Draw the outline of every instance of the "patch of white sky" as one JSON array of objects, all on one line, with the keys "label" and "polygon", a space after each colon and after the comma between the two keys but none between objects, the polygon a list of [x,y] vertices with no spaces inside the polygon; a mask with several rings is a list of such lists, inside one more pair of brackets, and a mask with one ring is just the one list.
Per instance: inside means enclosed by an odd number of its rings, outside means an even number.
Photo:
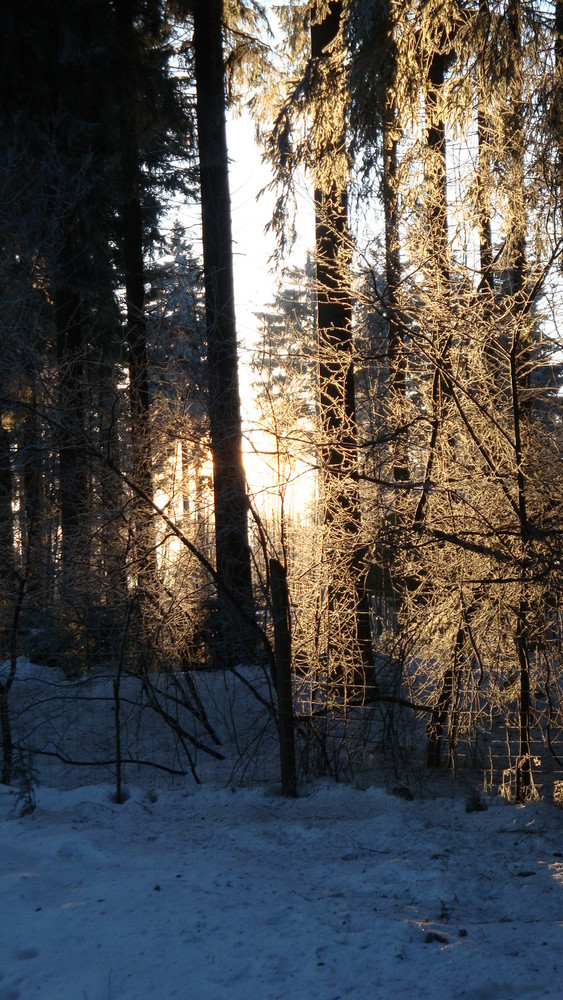
[{"label": "patch of white sky", "polygon": [[[233,243],[235,302],[239,348],[239,378],[244,431],[244,456],[251,492],[256,496],[268,494],[278,489],[272,469],[272,453],[275,448],[274,440],[265,433],[256,397],[256,378],[251,364],[260,349],[262,326],[259,314],[269,310],[283,281],[283,273],[276,269],[273,259],[276,249],[276,235],[269,226],[272,218],[276,194],[269,186],[272,179],[271,169],[263,162],[263,153],[255,138],[254,122],[248,112],[229,117],[227,126]],[[297,208],[296,227],[297,239],[287,263],[293,267],[304,266],[314,241],[314,205],[312,195],[303,178],[295,197]],[[292,493],[294,506],[302,506],[311,490],[310,481],[299,501],[297,484],[309,479],[301,470]]]},{"label": "patch of white sky", "polygon": [[[256,348],[260,334],[260,324],[256,315],[267,310],[274,300],[279,284],[284,278],[276,269],[272,259],[276,249],[276,235],[269,227],[274,209],[275,193],[267,189],[272,179],[271,169],[263,162],[262,150],[255,141],[253,120],[248,113],[229,118],[228,127],[229,170],[232,220],[236,316],[242,364],[247,364],[247,358]],[[312,196],[303,180],[300,190],[296,192],[297,208],[297,240],[288,263],[294,266],[303,266],[314,241],[314,209]]]},{"label": "patch of white sky", "polygon": [[235,300],[241,369],[241,381],[246,377],[260,333],[257,314],[267,310],[275,298],[278,280],[272,260],[275,249],[275,234],[267,229],[272,217],[274,202],[274,193],[265,189],[271,180],[271,173],[262,160],[262,152],[255,141],[253,121],[247,113],[229,119],[228,125],[229,175],[231,198]]}]

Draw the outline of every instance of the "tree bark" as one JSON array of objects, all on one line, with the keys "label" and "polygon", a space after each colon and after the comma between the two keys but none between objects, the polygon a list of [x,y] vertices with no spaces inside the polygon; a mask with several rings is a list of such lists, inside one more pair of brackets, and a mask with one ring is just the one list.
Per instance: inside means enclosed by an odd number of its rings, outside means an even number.
[{"label": "tree bark", "polygon": [[[129,0],[117,0],[115,8],[116,14],[117,43],[122,54],[120,65],[120,144],[122,199],[122,243],[126,296],[126,330],[128,349],[133,474],[145,494],[152,496],[152,446],[150,424],[150,395],[145,302],[145,278],[143,238],[143,212],[140,192],[141,188],[138,113],[137,104],[139,97],[135,86],[139,71],[138,43],[135,36],[133,3]],[[139,595],[144,606],[149,595],[156,593],[157,571],[154,520],[154,512],[137,497],[136,532]]]},{"label": "tree bark", "polygon": [[[327,562],[332,578],[329,583],[329,611],[332,621],[330,628],[340,633],[336,646],[351,645],[351,650],[335,648],[335,664],[340,683],[356,698],[373,700],[377,693],[374,673],[369,601],[360,538],[360,503],[358,479],[357,433],[352,328],[352,309],[350,279],[350,245],[346,183],[335,178],[327,185],[315,184],[316,299],[317,317],[320,403],[322,434],[322,461],[324,477],[324,518],[327,531]],[[311,23],[311,56],[317,72],[322,72],[322,63],[329,58],[340,33],[343,10],[343,2],[332,2],[323,20]],[[341,120],[338,133],[327,136],[323,153],[326,158],[345,156],[345,122]],[[359,651],[350,671],[346,664],[347,656],[354,647]],[[340,64],[335,72],[344,72]]]},{"label": "tree bark", "polygon": [[[443,733],[448,719],[448,715],[453,709],[455,701],[455,691],[459,683],[459,673],[462,668],[463,654],[463,649],[466,639],[466,612],[462,611],[462,618],[457,631],[451,664],[446,668],[442,680],[442,685],[436,704],[433,708],[431,718],[426,727],[427,742],[427,768],[440,768],[441,760],[441,748]],[[453,760],[453,747],[450,745],[450,761]]]},{"label": "tree bark", "polygon": [[4,595],[11,601],[11,591],[15,577],[14,520],[13,508],[14,492],[14,483],[12,470],[11,449],[11,436],[9,431],[2,423],[2,415],[0,412],[0,552],[2,556],[4,585],[2,597],[2,605],[4,601]]},{"label": "tree bark", "polygon": [[[248,503],[242,453],[242,433],[234,294],[231,212],[226,131],[224,70],[222,36],[223,20],[223,0],[194,0],[193,11],[198,134],[199,148],[209,388],[209,406],[214,487],[216,554],[217,571],[224,586],[247,615],[254,613],[248,528]],[[233,621],[232,604],[219,596],[224,633],[221,655],[225,665],[251,652],[252,642],[246,627]],[[233,623],[237,630],[233,638]]]},{"label": "tree bark", "polygon": [[[59,437],[59,473],[62,546],[61,560],[63,589],[75,587],[78,569],[77,561],[79,541],[84,539],[84,518],[87,510],[88,490],[88,479],[84,450],[85,414],[83,353],[84,347],[81,298],[80,292],[72,288],[63,286],[56,290],[55,297],[57,336],[57,356],[59,371],[60,426]],[[68,262],[65,270],[73,265]]]},{"label": "tree bark", "polygon": [[521,32],[521,16],[519,0],[509,0],[505,18],[509,34],[510,54],[510,68],[508,74],[508,97],[506,113],[506,142],[508,166],[509,210],[506,222],[510,268],[510,291],[513,297],[515,309],[520,310],[524,307],[527,264],[526,257],[526,237],[527,223],[525,183],[525,146],[523,120],[523,58]]},{"label": "tree bark", "polygon": [[448,259],[448,216],[446,154],[446,132],[444,116],[439,109],[439,102],[444,81],[447,58],[445,51],[434,51],[430,62],[426,100],[426,149],[428,258],[429,286],[431,293],[429,324],[434,354],[434,370],[432,378],[431,404],[432,410],[431,427],[423,486],[414,519],[416,529],[422,526],[427,505],[438,446],[438,439],[443,427],[445,403],[448,395],[448,386],[444,374],[447,368],[451,339],[446,320],[449,303],[450,279]]},{"label": "tree bark", "polygon": [[507,133],[508,175],[511,182],[510,202],[512,211],[507,223],[509,239],[510,292],[512,300],[512,329],[509,356],[514,448],[515,474],[519,519],[520,547],[520,572],[522,577],[518,609],[516,617],[515,641],[519,665],[520,687],[519,728],[519,756],[517,768],[516,793],[518,802],[533,796],[533,778],[531,752],[531,707],[528,623],[528,604],[527,583],[525,578],[532,542],[528,513],[528,492],[524,453],[525,415],[530,413],[529,398],[529,363],[530,347],[528,325],[525,318],[526,306],[526,210],[523,113],[522,91],[523,87],[523,60],[521,30],[521,14],[519,0],[510,0],[506,14],[511,50],[511,61],[508,85]]},{"label": "tree bark", "polygon": [[[477,177],[478,193],[478,220],[480,255],[480,288],[486,316],[491,313],[494,292],[493,254],[491,213],[491,153],[490,149],[491,129],[489,108],[490,98],[488,82],[488,58],[485,54],[484,64],[478,66],[477,93],[477,123],[478,155]],[[482,21],[488,23],[490,16],[488,0],[479,0],[479,14]],[[484,51],[488,52],[488,45]]]},{"label": "tree bark", "polygon": [[554,125],[558,156],[558,173],[559,183],[558,187],[559,199],[559,215],[563,222],[563,0],[556,0],[555,9],[554,32],[555,74]]},{"label": "tree bark", "polygon": [[297,789],[292,679],[291,668],[291,631],[289,597],[285,569],[277,559],[271,559],[269,564],[272,596],[272,605],[275,637],[276,685],[278,701],[279,729],[282,787],[282,794],[287,797],[295,797]]},{"label": "tree bark", "polygon": [[490,107],[491,100],[490,65],[491,54],[488,38],[490,18],[489,0],[479,0],[479,14],[481,21],[481,32],[487,30],[487,42],[483,47],[481,61],[477,67],[477,133],[478,151],[477,174],[477,217],[480,258],[480,277],[478,293],[484,322],[490,326],[484,348],[484,361],[493,387],[499,380],[499,348],[498,337],[495,333],[494,318],[495,304],[494,265],[491,212],[492,178],[492,152],[491,148],[492,130]]},{"label": "tree bark", "polygon": [[392,106],[387,112],[383,132],[384,159],[383,182],[383,201],[385,225],[386,287],[386,303],[388,330],[388,348],[392,417],[396,427],[393,446],[393,475],[395,482],[406,482],[410,477],[408,454],[408,434],[406,423],[407,359],[399,318],[399,302],[398,298],[400,278],[399,225],[399,209],[397,199],[397,168],[398,144],[394,110]]},{"label": "tree bark", "polygon": [[442,89],[444,85],[446,65],[448,56],[444,50],[434,52],[430,64],[428,83],[426,109],[427,122],[426,133],[428,189],[428,212],[430,263],[433,281],[432,286],[433,294],[440,298],[448,295],[450,278],[448,262],[448,213],[446,155],[446,135],[445,118],[439,107]]},{"label": "tree bark", "polygon": [[17,671],[17,659],[19,620],[23,606],[27,583],[25,576],[20,576],[13,609],[9,650],[10,667],[7,678],[0,684],[0,737],[2,744],[2,765],[0,775],[0,783],[9,785],[11,780],[13,764],[13,742],[9,701],[9,696]]}]

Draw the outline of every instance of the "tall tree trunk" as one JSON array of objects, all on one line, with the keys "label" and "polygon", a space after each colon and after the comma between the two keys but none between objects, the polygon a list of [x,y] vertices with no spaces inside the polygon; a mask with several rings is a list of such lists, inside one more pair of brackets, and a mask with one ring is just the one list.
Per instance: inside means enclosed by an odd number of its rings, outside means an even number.
[{"label": "tall tree trunk", "polygon": [[463,648],[466,637],[464,617],[458,627],[451,663],[446,668],[442,680],[441,689],[426,728],[427,740],[427,768],[439,768],[441,763],[441,747],[444,730],[454,699],[454,695],[462,660]]},{"label": "tall tree trunk", "polygon": [[278,718],[282,788],[282,795],[289,797],[296,797],[297,788],[292,673],[291,617],[286,575],[285,569],[278,560],[272,558],[269,562],[275,639],[275,677],[278,700]]},{"label": "tall tree trunk", "polygon": [[81,296],[77,290],[63,286],[56,290],[55,297],[57,336],[57,356],[59,372],[60,427],[59,432],[59,473],[62,546],[61,562],[63,590],[68,592],[75,587],[78,579],[78,568],[79,545],[85,541],[84,522],[88,499],[88,482],[86,461],[84,455],[85,411],[83,357],[84,345]]},{"label": "tall tree trunk", "polygon": [[[143,239],[143,213],[140,191],[141,186],[138,126],[138,95],[135,86],[139,71],[139,44],[135,36],[133,0],[116,0],[117,43],[121,52],[120,105],[120,144],[122,195],[122,242],[125,277],[127,318],[126,327],[128,348],[133,466],[134,477],[146,496],[152,497],[152,446],[150,426],[150,403],[149,370],[147,350],[147,325],[145,307],[145,285]],[[137,496],[135,528],[138,566],[138,584],[141,604],[146,610],[147,598],[156,596],[157,576],[154,513],[149,503]]]},{"label": "tall tree trunk", "polygon": [[[337,639],[329,640],[338,682],[355,697],[373,699],[377,693],[374,675],[370,613],[360,536],[360,501],[359,492],[350,274],[350,241],[348,229],[346,177],[337,169],[329,184],[315,184],[316,296],[324,490],[324,516],[327,533],[327,563],[331,577],[329,584],[330,630],[336,633]],[[341,57],[334,66],[334,55],[342,26],[343,2],[331,2],[323,19],[311,23],[311,55],[318,78],[331,60],[331,72],[344,73]],[[345,162],[345,124],[343,115],[336,131],[325,138],[323,156]]]},{"label": "tall tree trunk", "polygon": [[554,32],[555,72],[554,103],[554,111],[553,115],[555,138],[557,144],[558,162],[558,173],[559,185],[558,189],[559,197],[559,208],[560,222],[563,222],[563,0],[556,0],[555,9]]},{"label": "tall tree trunk", "polygon": [[0,548],[3,570],[3,582],[2,605],[4,604],[4,596],[7,596],[11,604],[11,591],[14,585],[15,577],[14,520],[13,508],[14,492],[11,451],[11,436],[9,431],[2,421],[2,416],[0,412]]},{"label": "tall tree trunk", "polygon": [[516,484],[517,488],[521,552],[520,557],[522,580],[516,620],[515,638],[520,674],[519,751],[516,788],[518,802],[533,795],[533,780],[531,754],[531,709],[528,622],[528,600],[525,567],[529,557],[529,549],[532,543],[528,518],[527,485],[524,463],[524,418],[529,409],[527,398],[529,390],[529,325],[524,314],[526,310],[526,202],[524,177],[523,84],[523,63],[520,0],[509,0],[506,16],[511,54],[508,84],[507,133],[508,172],[510,183],[510,198],[511,212],[507,220],[511,296],[513,317],[510,350],[510,371]]},{"label": "tall tree trunk", "polygon": [[491,18],[488,0],[479,0],[479,15],[481,23],[481,31],[487,33],[487,39],[482,48],[481,60],[477,67],[477,133],[478,151],[477,174],[477,222],[479,239],[480,265],[479,298],[483,321],[488,327],[484,348],[484,362],[492,387],[498,384],[500,359],[498,335],[494,321],[495,298],[494,279],[494,265],[491,210],[492,184],[492,127],[490,107],[491,99],[490,64],[491,58],[489,36]]},{"label": "tall tree trunk", "polygon": [[10,691],[16,676],[17,668],[17,660],[19,621],[23,605],[27,581],[22,574],[19,580],[18,587],[14,589],[15,594],[12,612],[11,631],[9,645],[9,668],[7,676],[0,683],[0,738],[2,745],[2,765],[0,775],[0,783],[9,785],[11,780],[13,760],[13,741],[9,701]]},{"label": "tall tree trunk", "polygon": [[0,557],[2,561],[2,578],[0,590],[0,640],[3,656],[6,644],[9,639],[11,627],[11,615],[17,576],[14,543],[14,514],[13,510],[14,492],[14,479],[12,469],[11,434],[3,419],[6,414],[0,413]]},{"label": "tall tree trunk", "polygon": [[242,432],[234,294],[231,212],[226,131],[225,90],[222,35],[223,23],[223,0],[193,0],[195,63],[202,219],[211,441],[213,464],[216,554],[217,573],[225,591],[219,595],[224,633],[220,655],[226,664],[249,654],[250,634],[241,621],[237,622],[238,644],[233,637],[233,610],[238,606],[248,617],[254,614],[250,550],[248,538],[248,503],[242,453]]},{"label": "tall tree trunk", "polygon": [[99,425],[98,431],[102,452],[112,464],[111,470],[104,461],[100,470],[99,497],[101,525],[99,532],[99,573],[103,585],[99,596],[102,603],[117,609],[125,606],[127,597],[127,540],[123,512],[126,499],[121,480],[112,470],[121,467],[120,434],[116,405],[118,394],[113,367],[110,361],[101,357],[97,406]]},{"label": "tall tree trunk", "polygon": [[433,53],[430,63],[426,99],[426,132],[425,165],[427,200],[427,252],[428,284],[431,292],[429,324],[432,340],[434,359],[434,371],[432,376],[430,437],[422,491],[413,522],[418,529],[422,526],[427,505],[437,455],[438,439],[443,427],[445,406],[448,394],[447,380],[444,376],[447,369],[451,338],[446,320],[449,303],[450,279],[448,257],[448,212],[446,158],[446,132],[444,115],[440,108],[441,92],[444,84],[447,55],[443,48]]},{"label": "tall tree trunk", "polygon": [[[443,437],[449,388],[447,377],[451,339],[449,324],[450,291],[446,141],[445,117],[441,104],[448,55],[446,39],[442,37],[440,47],[431,55],[426,98],[426,150],[428,249],[429,287],[432,295],[430,321],[435,367],[433,375],[431,400],[432,410],[431,430],[423,488],[415,516],[415,525],[420,528],[423,522],[439,446],[439,438]],[[441,758],[440,746],[443,729],[452,704],[455,678],[455,667],[450,665],[446,669],[441,681],[441,690],[428,728],[427,767],[439,767]],[[455,441],[448,440],[444,442],[449,466],[455,455]],[[454,665],[456,663],[463,634],[460,627],[455,644]]]},{"label": "tall tree trunk", "polygon": [[404,482],[410,479],[408,452],[408,433],[406,425],[407,357],[404,345],[399,315],[400,254],[399,249],[399,215],[397,177],[398,138],[396,132],[396,114],[391,106],[384,121],[383,140],[384,151],[383,192],[383,201],[385,224],[386,286],[386,301],[388,332],[388,348],[392,418],[395,425],[393,448],[393,475],[395,482]]},{"label": "tall tree trunk", "polygon": [[433,54],[430,65],[427,94],[426,111],[427,124],[426,130],[428,193],[428,215],[430,259],[429,263],[432,276],[432,292],[441,302],[448,299],[450,278],[448,260],[448,210],[446,156],[446,130],[444,113],[440,106],[448,55],[442,48]]},{"label": "tall tree trunk", "polygon": [[55,563],[54,538],[56,531],[51,503],[48,498],[49,492],[48,484],[57,477],[56,469],[52,468],[55,461],[51,442],[46,440],[44,427],[40,419],[40,396],[31,380],[22,387],[22,408],[17,437],[17,474],[19,482],[19,531],[21,542],[20,572],[29,579],[29,588],[33,595],[33,606],[38,610],[44,611],[52,606],[55,581]]},{"label": "tall tree trunk", "polygon": [[[509,32],[509,42],[511,49],[508,73],[508,98],[506,110],[506,143],[509,191],[507,216],[506,220],[507,246],[510,271],[509,282],[515,310],[520,312],[525,306],[525,288],[527,267],[526,256],[526,243],[527,223],[525,181],[525,145],[523,121],[523,58],[521,32],[521,17],[519,0],[508,0],[505,19]],[[523,371],[528,366],[522,365]]]},{"label": "tall tree trunk", "polygon": [[488,116],[485,105],[480,100],[478,111],[478,214],[481,281],[480,279],[481,297],[485,306],[486,314],[490,314],[494,293],[494,278],[490,194],[490,172],[489,129]]},{"label": "tall tree trunk", "polygon": [[[488,81],[488,44],[485,48],[486,54],[483,63],[477,68],[477,128],[478,150],[477,181],[479,245],[480,249],[480,289],[486,315],[490,314],[494,293],[493,254],[491,212],[491,127],[489,106],[490,102],[490,85]],[[482,21],[482,31],[487,24],[487,32],[490,18],[489,4],[488,0],[479,0],[479,14]]]}]

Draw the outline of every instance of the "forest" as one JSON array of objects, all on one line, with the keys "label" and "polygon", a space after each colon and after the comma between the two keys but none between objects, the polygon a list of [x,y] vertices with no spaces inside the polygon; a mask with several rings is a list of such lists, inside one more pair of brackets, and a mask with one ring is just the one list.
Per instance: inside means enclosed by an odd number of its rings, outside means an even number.
[{"label": "forest", "polygon": [[[152,756],[155,767],[199,780],[199,761],[224,755],[207,694],[219,678],[244,690],[250,705],[245,733],[232,732],[240,777],[260,780],[265,733],[275,736],[283,795],[294,796],[302,781],[321,774],[344,780],[376,765],[406,783],[416,767],[429,774],[471,767],[489,787],[520,803],[563,790],[563,614],[563,306],[563,3],[559,0],[307,0],[265,5],[250,0],[24,0],[2,7],[0,41],[0,660],[1,783],[9,785],[50,757],[71,767],[85,758],[49,713],[62,689],[82,716],[90,711],[84,685],[104,677],[110,750],[87,762],[113,772],[119,800],[123,770],[137,765],[143,720],[158,718],[167,757]],[[264,164],[275,252],[269,263],[277,291],[256,316],[256,340],[243,346],[252,374],[240,375],[241,338],[236,319],[227,120],[250,116]],[[39,664],[49,689],[42,729],[15,696],[23,663]],[[314,221],[306,261],[295,255],[304,191]]]}]

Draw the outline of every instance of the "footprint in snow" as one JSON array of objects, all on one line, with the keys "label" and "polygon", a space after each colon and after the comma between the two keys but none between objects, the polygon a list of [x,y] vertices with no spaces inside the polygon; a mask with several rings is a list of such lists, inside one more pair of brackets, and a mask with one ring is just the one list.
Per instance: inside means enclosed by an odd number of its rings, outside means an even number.
[{"label": "footprint in snow", "polygon": [[[14,958],[21,960],[27,960],[32,959],[38,957],[39,953],[38,949],[33,947],[25,947],[27,948],[18,949],[13,952]],[[2,1000],[2,997],[0,993],[0,1000]]]},{"label": "footprint in snow", "polygon": [[[35,948],[16,948],[13,954],[15,958],[19,958],[22,962],[30,958],[37,958],[39,951]],[[0,993],[0,1000],[2,1000],[2,996]]]},{"label": "footprint in snow", "polygon": [[8,986],[0,986],[0,1000],[20,1000],[21,994],[17,988],[13,988]]}]

